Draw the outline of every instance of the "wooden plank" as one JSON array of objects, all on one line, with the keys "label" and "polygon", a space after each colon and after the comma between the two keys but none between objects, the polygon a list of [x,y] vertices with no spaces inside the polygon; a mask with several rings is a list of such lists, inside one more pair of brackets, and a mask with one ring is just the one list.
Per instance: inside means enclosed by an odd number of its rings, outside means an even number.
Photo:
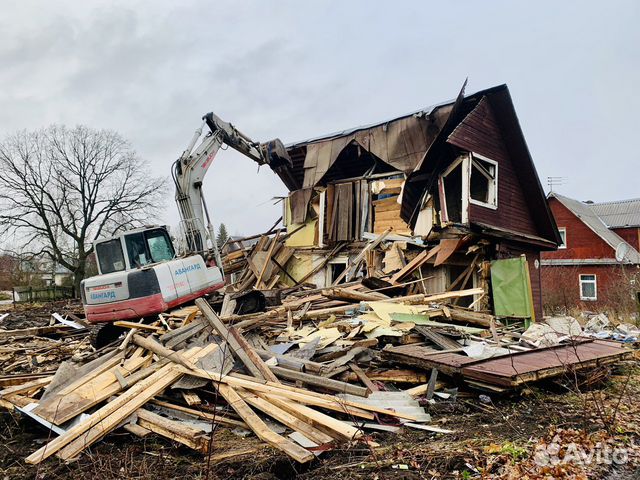
[{"label": "wooden plank", "polygon": [[267,367],[263,365],[265,363],[260,360],[261,365],[259,366],[254,362],[255,358],[253,358],[246,352],[241,344],[238,340],[238,335],[234,335],[229,331],[234,327],[227,328],[214,311],[205,299],[199,298],[195,302],[202,312],[205,318],[214,330],[218,332],[229,345],[236,357],[238,357],[252,375],[260,379],[266,379],[265,375],[262,371],[269,371],[269,376],[271,374]]},{"label": "wooden plank", "polygon": [[130,433],[139,437],[140,438],[144,438],[150,434],[154,432],[146,428],[141,427],[140,425],[130,423],[126,425],[123,428]]},{"label": "wooden plank", "polygon": [[42,388],[50,383],[54,376],[48,376],[42,378],[36,379],[20,385],[11,386],[4,389],[0,391],[0,398],[3,398],[7,396],[28,392],[32,390],[36,390]]},{"label": "wooden plank", "polygon": [[301,382],[306,384],[315,386],[342,393],[351,393],[349,394],[365,397],[367,394],[367,389],[344,382],[297,371],[292,370],[276,366],[270,366],[271,371],[281,378],[288,380]]},{"label": "wooden plank", "polygon": [[[27,457],[25,461],[30,464],[37,464],[59,451],[66,446],[73,447],[68,449],[65,456],[71,458],[100,438],[105,435],[152,397],[181,377],[183,373],[177,365],[171,364],[165,366],[147,378],[137,383],[119,397],[99,409],[84,421],[70,429],[64,434],[54,439]],[[204,348],[195,347],[185,354],[191,357],[198,358],[214,350],[209,346]],[[88,431],[90,435],[82,435]],[[96,426],[100,428],[92,428]]]},{"label": "wooden plank", "polygon": [[334,437],[328,435],[314,427],[308,424],[286,411],[253,393],[248,392],[242,389],[238,389],[237,392],[248,404],[268,415],[284,425],[303,434],[311,440],[320,444],[325,444],[334,441]]},{"label": "wooden plank", "polygon": [[349,366],[351,369],[357,376],[360,380],[367,388],[370,392],[379,391],[379,388],[371,381],[363,370],[354,362],[349,362]]},{"label": "wooden plank", "polygon": [[[125,361],[122,367],[115,366],[88,382],[72,390],[57,393],[34,409],[35,413],[53,424],[60,425],[68,421],[83,412],[121,391],[125,388],[115,374],[119,370],[121,377],[125,375],[124,381],[131,385],[141,378],[130,376],[147,362],[147,358],[139,357]],[[148,370],[149,375],[154,371]]]},{"label": "wooden plank", "polygon": [[243,336],[239,333],[237,329],[233,327],[229,327],[228,331],[243,351],[248,357],[252,363],[260,372],[263,379],[276,383],[280,383],[277,377],[270,369]]},{"label": "wooden plank", "polygon": [[284,452],[292,458],[301,463],[306,463],[316,458],[312,453],[289,440],[275,433],[255,414],[247,404],[234,389],[227,385],[220,383],[215,383],[215,387],[228,403],[245,422],[249,427],[261,440],[278,449]]},{"label": "wooden plank", "polygon": [[189,406],[200,405],[202,402],[201,398],[196,393],[192,392],[182,391],[181,394],[183,398],[183,399]]},{"label": "wooden plank", "polygon": [[164,332],[165,330],[163,327],[134,322],[126,321],[114,321],[113,324],[120,327],[140,330],[144,330],[152,332]]},{"label": "wooden plank", "polygon": [[[272,239],[271,244],[268,251],[262,267],[256,280],[256,288],[260,289],[262,280],[267,268],[271,262],[271,258],[273,254],[274,249],[278,242],[280,232],[278,231],[274,239]],[[268,280],[268,278],[265,279]]]},{"label": "wooden plank", "polygon": [[345,440],[352,440],[362,437],[363,433],[360,429],[354,427],[333,417],[303,405],[297,403],[274,395],[258,394],[261,397],[278,407],[286,411],[317,428],[324,431],[332,436],[338,435]]},{"label": "wooden plank", "polygon": [[162,345],[151,337],[143,337],[137,334],[133,334],[132,341],[136,344],[156,354],[161,357],[166,358],[171,361],[177,363],[191,369],[192,364],[189,360],[182,356],[182,354],[166,347]]},{"label": "wooden plank", "polygon": [[171,440],[185,445],[195,450],[205,453],[208,451],[209,439],[207,435],[201,430],[192,427],[184,423],[163,417],[155,413],[141,408],[136,411],[139,426],[165,437]]}]

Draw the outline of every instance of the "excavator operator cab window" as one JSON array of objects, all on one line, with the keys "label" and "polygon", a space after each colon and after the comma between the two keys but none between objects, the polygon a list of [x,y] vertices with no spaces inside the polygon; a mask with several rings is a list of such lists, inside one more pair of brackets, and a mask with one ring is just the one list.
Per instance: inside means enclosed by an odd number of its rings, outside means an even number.
[{"label": "excavator operator cab window", "polygon": [[125,242],[128,255],[130,268],[138,268],[148,264],[171,260],[175,255],[171,241],[167,233],[164,229],[156,229],[130,234],[125,236]]},{"label": "excavator operator cab window", "polygon": [[100,267],[100,271],[102,274],[106,274],[124,270],[125,268],[125,263],[120,241],[120,239],[114,239],[107,241],[96,244],[96,255],[98,259]]}]

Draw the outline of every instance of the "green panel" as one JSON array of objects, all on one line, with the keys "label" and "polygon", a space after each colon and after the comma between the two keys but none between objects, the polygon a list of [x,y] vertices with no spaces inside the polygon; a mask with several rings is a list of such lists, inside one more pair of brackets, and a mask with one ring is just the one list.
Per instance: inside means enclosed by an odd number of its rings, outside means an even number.
[{"label": "green panel", "polygon": [[496,260],[491,262],[491,277],[494,308],[494,312],[497,317],[511,317],[529,319],[534,319],[532,292],[527,262],[525,256],[510,259]]}]

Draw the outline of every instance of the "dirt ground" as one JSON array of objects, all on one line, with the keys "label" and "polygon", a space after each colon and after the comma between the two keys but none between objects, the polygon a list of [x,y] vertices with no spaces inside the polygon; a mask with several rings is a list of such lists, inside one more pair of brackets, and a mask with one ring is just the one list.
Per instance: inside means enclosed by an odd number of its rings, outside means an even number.
[{"label": "dirt ground", "polygon": [[[499,396],[461,388],[455,398],[427,405],[435,425],[455,432],[448,435],[405,429],[398,433],[368,432],[369,444],[362,442],[330,451],[321,452],[318,460],[302,466],[251,436],[242,438],[223,427],[215,432],[209,457],[154,436],[139,439],[121,430],[106,437],[75,461],[67,464],[53,457],[37,466],[28,466],[23,459],[49,440],[50,432],[17,412],[0,411],[0,478],[9,479],[233,479],[237,478],[268,479],[338,479],[499,478],[510,479],[565,478],[640,479],[640,362],[636,359],[619,364],[611,370],[595,372],[586,379],[569,375],[552,383],[534,385],[508,396]],[[1,328],[24,328],[47,319],[52,306],[47,306],[47,310],[27,312],[19,323]]]}]

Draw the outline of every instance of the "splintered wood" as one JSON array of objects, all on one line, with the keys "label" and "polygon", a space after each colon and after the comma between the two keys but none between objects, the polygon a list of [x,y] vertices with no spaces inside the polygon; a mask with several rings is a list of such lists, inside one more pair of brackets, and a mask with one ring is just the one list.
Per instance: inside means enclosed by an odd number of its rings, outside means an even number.
[{"label": "splintered wood", "polygon": [[[364,430],[395,432],[405,426],[443,435],[451,431],[426,424],[431,420],[421,404],[455,400],[455,393],[440,391],[453,377],[481,390],[500,391],[563,372],[556,358],[563,354],[575,369],[609,363],[624,357],[624,349],[587,340],[540,349],[522,342],[522,323],[505,327],[479,304],[489,296],[486,279],[470,280],[487,269],[480,256],[481,242],[474,243],[469,235],[424,245],[398,236],[404,226],[382,222],[384,212],[399,205],[393,196],[375,203],[378,234],[357,245],[344,243],[333,246],[305,272],[290,273],[285,266],[295,251],[286,246],[287,235],[278,230],[247,239],[229,241],[223,260],[226,271],[236,278],[218,295],[159,315],[150,322],[122,321],[114,323],[124,331],[120,340],[96,352],[88,344],[81,318],[52,317],[54,323],[0,331],[0,361],[6,367],[0,381],[0,406],[21,412],[57,434],[25,460],[34,465],[52,456],[69,461],[119,428],[139,437],[154,435],[224,460],[213,437],[221,428],[248,430],[268,447],[280,451],[302,464],[345,442],[369,442]],[[327,212],[335,235],[349,237],[362,226],[345,220],[335,210]],[[329,268],[325,283],[318,285],[306,283],[324,268]],[[433,268],[449,264],[449,282],[445,282]],[[397,183],[381,186],[390,196],[399,194]],[[580,363],[568,355],[575,348],[589,361]],[[40,363],[54,368],[25,368]],[[332,263],[339,252],[345,263]],[[343,208],[342,199],[331,207]],[[469,258],[460,264],[461,253]]]},{"label": "splintered wood", "polygon": [[[63,460],[70,460],[121,426],[134,435],[143,436],[155,434],[202,452],[208,452],[213,425],[248,428],[261,440],[301,463],[311,461],[315,456],[305,445],[324,445],[327,450],[333,445],[362,438],[364,432],[349,421],[356,417],[371,422],[380,415],[395,423],[420,421],[421,416],[364,400],[368,393],[376,389],[369,382],[363,387],[322,375],[322,369],[326,367],[327,374],[341,364],[339,355],[322,365],[311,360],[320,341],[300,339],[300,355],[277,355],[265,341],[267,337],[246,336],[241,330],[223,321],[206,300],[198,299],[195,307],[170,312],[152,324],[142,326],[134,322],[121,322],[120,326],[131,330],[122,341],[124,348],[114,345],[101,356],[81,367],[67,361],[57,373],[37,378],[29,377],[0,391],[0,400],[7,408],[28,409],[29,416],[52,428],[58,435],[26,458],[27,463],[36,464],[54,455]],[[296,433],[290,438],[274,431],[265,420],[268,416]],[[367,298],[378,301],[387,299],[384,294],[353,292],[347,298]],[[366,379],[366,374],[353,363],[356,352],[364,352],[363,347],[356,347],[351,355],[345,352],[354,370]],[[359,342],[346,336],[341,342],[345,350]],[[343,336],[334,328],[337,335],[322,343],[327,347]],[[170,332],[165,329],[166,319],[173,319]],[[334,396],[336,392],[351,394],[349,398]],[[239,361],[243,368],[233,367],[234,359]],[[219,394],[218,403],[212,402],[215,392]],[[297,444],[296,438],[305,440]]]}]

